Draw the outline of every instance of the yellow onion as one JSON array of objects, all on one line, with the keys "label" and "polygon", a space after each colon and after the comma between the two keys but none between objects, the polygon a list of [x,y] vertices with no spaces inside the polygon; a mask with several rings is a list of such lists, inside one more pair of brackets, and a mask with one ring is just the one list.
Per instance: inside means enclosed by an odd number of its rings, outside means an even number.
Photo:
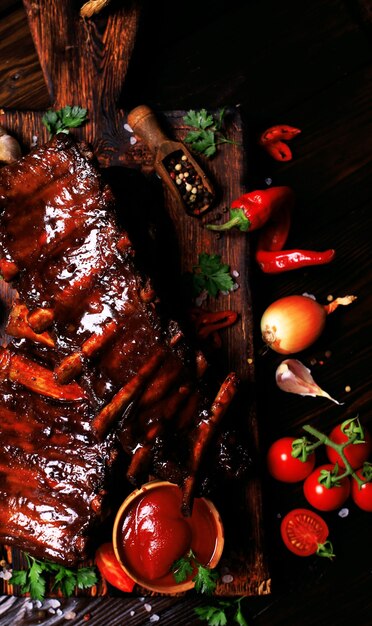
[{"label": "yellow onion", "polygon": [[310,296],[302,295],[292,295],[280,299],[272,303],[264,312],[261,319],[261,330],[263,341],[272,349],[281,354],[289,354],[298,352],[307,348],[315,342],[324,330],[327,315],[335,310],[340,305],[347,305],[355,300],[356,296],[346,296],[342,298],[338,298],[327,305],[321,305]]}]

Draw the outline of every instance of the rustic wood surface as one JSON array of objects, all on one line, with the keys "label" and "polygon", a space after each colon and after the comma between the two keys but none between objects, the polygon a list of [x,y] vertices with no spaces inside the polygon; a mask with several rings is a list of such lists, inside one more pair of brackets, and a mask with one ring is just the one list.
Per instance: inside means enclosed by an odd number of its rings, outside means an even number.
[{"label": "rustic wood surface", "polygon": [[[271,441],[280,436],[301,434],[301,426],[308,422],[324,430],[356,413],[371,429],[371,314],[370,265],[371,90],[370,3],[366,0],[315,0],[311,3],[247,0],[192,2],[179,6],[166,0],[162,3],[144,3],[139,28],[120,102],[124,112],[143,102],[161,111],[240,104],[240,110],[247,130],[246,151],[247,166],[244,186],[257,189],[270,177],[274,184],[290,184],[296,191],[298,202],[289,244],[294,247],[324,249],[335,246],[338,258],[330,265],[268,277],[252,264],[250,284],[255,325],[255,353],[263,490],[266,551],[272,578],[272,595],[249,598],[243,602],[248,623],[258,626],[369,625],[371,621],[371,517],[348,502],[348,516],[342,519],[337,512],[326,514],[337,558],[332,562],[298,558],[285,551],[279,536],[280,517],[291,508],[306,505],[299,486],[275,485],[265,474],[264,453]],[[328,295],[357,294],[358,300],[349,309],[335,312],[320,340],[300,357],[306,363],[315,362],[311,369],[317,382],[345,404],[340,408],[320,398],[303,398],[278,391],[273,381],[274,370],[281,359],[272,353],[263,353],[257,325],[266,305],[280,296],[307,291],[324,303]],[[63,602],[63,616],[50,616],[46,606],[28,613],[27,600],[4,597],[0,607],[0,626],[22,624],[63,624],[69,610],[77,614],[70,623],[95,625],[148,624],[155,613],[161,624],[199,625],[193,609],[208,600],[190,595],[184,598],[118,598],[78,599]],[[0,1],[0,106],[25,110],[48,107],[50,101],[33,45],[24,9],[18,0]],[[257,148],[256,137],[261,130],[280,121],[302,128],[302,134],[292,142],[294,160],[284,165],[272,161]],[[251,235],[249,245],[253,247],[256,239]]]}]

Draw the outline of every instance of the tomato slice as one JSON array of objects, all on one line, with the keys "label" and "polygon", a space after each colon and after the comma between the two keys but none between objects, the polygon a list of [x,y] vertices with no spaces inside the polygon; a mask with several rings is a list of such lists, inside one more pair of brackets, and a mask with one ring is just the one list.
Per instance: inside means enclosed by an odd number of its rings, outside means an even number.
[{"label": "tomato slice", "polygon": [[294,509],[287,514],[283,519],[281,523],[281,535],[285,545],[290,551],[299,556],[308,556],[316,553],[319,545],[324,544],[329,534],[329,530],[327,525],[323,519],[313,511],[306,509]]},{"label": "tomato slice", "polygon": [[103,578],[113,586],[125,592],[130,592],[134,589],[135,582],[125,573],[115,555],[112,543],[108,542],[101,545],[97,550],[95,556],[95,562]]}]

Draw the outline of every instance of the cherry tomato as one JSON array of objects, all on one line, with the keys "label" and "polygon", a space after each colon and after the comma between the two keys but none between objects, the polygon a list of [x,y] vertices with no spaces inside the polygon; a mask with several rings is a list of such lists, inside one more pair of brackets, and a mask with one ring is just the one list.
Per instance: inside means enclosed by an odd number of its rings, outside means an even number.
[{"label": "cherry tomato", "polygon": [[[346,458],[354,469],[361,467],[364,462],[368,459],[372,449],[372,440],[368,431],[363,427],[365,443],[356,443],[348,445],[344,449],[344,453]],[[341,423],[332,430],[329,436],[330,439],[337,444],[344,443],[348,438],[346,434],[341,429]],[[336,450],[326,445],[326,450],[329,461],[334,464],[337,462],[340,467],[345,467],[342,459],[339,455]]]},{"label": "cherry tomato", "polygon": [[292,457],[292,444],[295,439],[291,437],[284,437],[274,442],[270,447],[267,456],[267,464],[269,473],[276,479],[280,481],[292,483],[300,481],[306,478],[313,470],[315,463],[315,457],[314,452],[310,454],[307,461],[303,462],[297,458]]},{"label": "cherry tomato", "polygon": [[[351,492],[352,498],[355,504],[361,509],[368,512],[372,512],[372,482],[365,483],[359,487],[357,481],[351,478]],[[365,479],[363,475],[363,468],[361,468],[355,472],[362,480]]]},{"label": "cherry tomato", "polygon": [[328,526],[325,522],[318,514],[307,509],[294,509],[287,514],[282,520],[280,530],[283,541],[287,548],[295,554],[299,556],[308,556],[316,553],[319,545],[323,545],[329,534]]},{"label": "cherry tomato", "polygon": [[318,482],[322,470],[330,470],[334,469],[334,466],[330,464],[326,464],[317,467],[306,479],[303,486],[304,495],[308,502],[315,508],[322,511],[330,511],[339,508],[346,500],[350,493],[350,481],[348,477],[343,478],[338,486],[333,486],[329,488]]},{"label": "cherry tomato", "polygon": [[101,545],[97,550],[95,556],[95,562],[103,578],[113,586],[125,592],[131,592],[133,589],[135,584],[133,580],[125,573],[115,555],[112,543],[108,542]]}]

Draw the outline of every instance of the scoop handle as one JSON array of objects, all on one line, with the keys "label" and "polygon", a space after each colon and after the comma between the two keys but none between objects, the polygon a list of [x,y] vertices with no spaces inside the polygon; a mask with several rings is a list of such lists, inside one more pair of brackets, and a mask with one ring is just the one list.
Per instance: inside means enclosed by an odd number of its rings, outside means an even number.
[{"label": "scoop handle", "polygon": [[165,144],[169,144],[171,148],[174,143],[167,136],[160,125],[157,117],[152,109],[146,105],[139,105],[128,114],[128,123],[137,137],[144,141],[152,152],[156,154],[160,147],[164,147]]}]

